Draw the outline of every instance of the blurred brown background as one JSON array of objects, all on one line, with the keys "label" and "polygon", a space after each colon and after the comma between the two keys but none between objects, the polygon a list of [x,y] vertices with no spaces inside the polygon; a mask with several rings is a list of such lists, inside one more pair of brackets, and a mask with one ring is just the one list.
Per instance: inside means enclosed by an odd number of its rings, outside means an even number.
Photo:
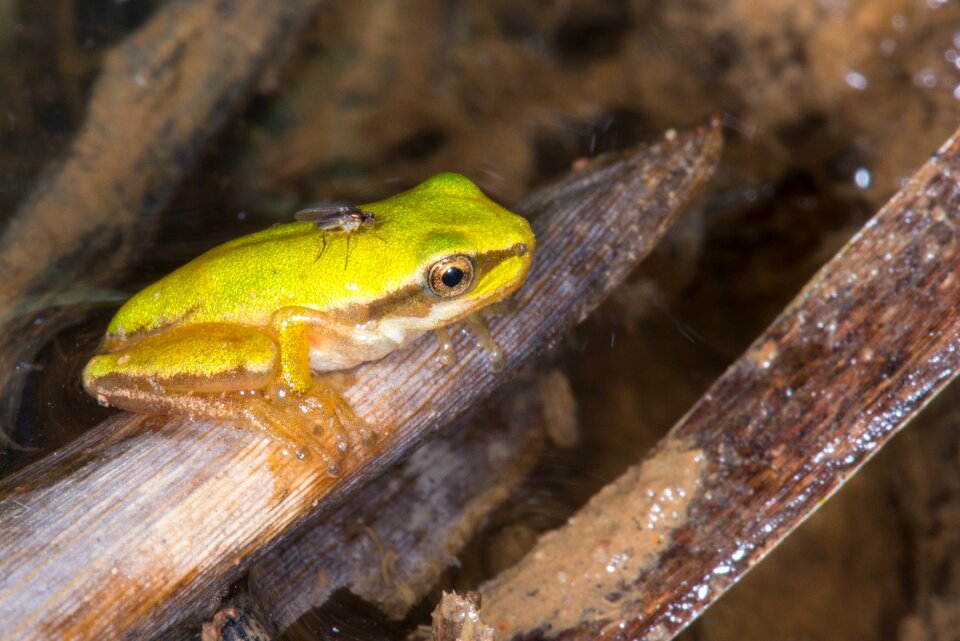
[{"label": "blurred brown background", "polygon": [[[508,206],[579,158],[623,147],[721,114],[727,126],[725,159],[704,195],[654,256],[609,303],[551,356],[568,374],[579,409],[580,446],[546,452],[534,476],[470,548],[449,583],[466,587],[507,563],[543,528],[555,526],[576,505],[642,455],[795,294],[799,288],[947,137],[960,121],[960,6],[943,0],[701,2],[352,0],[326,2],[288,62],[268,72],[255,95],[183,184],[157,236],[141,247],[142,265],[115,278],[123,293],[229,236],[281,219],[308,202],[373,200],[439,171],[456,170],[473,178],[492,196]],[[957,395],[950,390],[824,508],[685,634],[698,639],[959,639],[960,635],[960,449]],[[159,3],[136,0],[0,0],[0,217],[7,215],[62,153],[84,116],[86,97],[105,51],[142,23]],[[60,379],[46,405],[86,403],[73,381]]]}]

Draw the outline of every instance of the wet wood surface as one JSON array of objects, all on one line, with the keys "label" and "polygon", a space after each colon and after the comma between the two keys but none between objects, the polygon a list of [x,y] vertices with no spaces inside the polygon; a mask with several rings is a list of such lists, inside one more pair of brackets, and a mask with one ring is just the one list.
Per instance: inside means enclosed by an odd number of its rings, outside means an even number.
[{"label": "wet wood surface", "polygon": [[647,459],[598,494],[562,528],[547,534],[519,564],[483,588],[483,617],[505,639],[670,639],[699,615],[828,498],[957,375],[960,360],[960,140],[958,132],[903,188],[808,284],[775,321],[690,410]]},{"label": "wet wood surface", "polygon": [[447,368],[435,362],[436,346],[429,337],[381,361],[358,368],[343,394],[361,417],[380,435],[370,448],[348,452],[341,477],[331,478],[318,464],[298,460],[256,432],[224,424],[119,414],[61,450],[0,483],[0,636],[21,639],[141,638],[157,633],[238,577],[261,553],[308,518],[328,508],[359,485],[375,477],[430,434],[437,431],[510,378],[522,364],[585,317],[653,248],[716,163],[722,145],[717,123],[683,134],[670,133],[660,143],[592,161],[573,175],[533,194],[519,210],[532,218],[539,245],[529,277],[515,296],[514,310],[491,319],[491,331],[507,356],[504,371],[492,372],[483,353],[461,334],[455,340],[460,362]]},{"label": "wet wood surface", "polygon": [[471,593],[464,595],[444,592],[440,602],[435,609],[432,615],[432,627],[433,641],[495,641],[496,637],[495,632],[491,627],[485,625],[479,617],[480,601],[478,593]]}]

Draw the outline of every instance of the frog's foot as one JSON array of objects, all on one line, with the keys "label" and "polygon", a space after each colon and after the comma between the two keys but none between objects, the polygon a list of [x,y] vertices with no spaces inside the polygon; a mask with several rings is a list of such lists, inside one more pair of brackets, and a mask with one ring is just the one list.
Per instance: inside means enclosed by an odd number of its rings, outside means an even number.
[{"label": "frog's foot", "polygon": [[[333,476],[340,471],[342,456],[338,454],[330,439],[314,430],[310,418],[293,412],[289,407],[277,405],[272,399],[257,392],[249,392],[242,395],[242,400],[236,399],[237,393],[222,393],[218,395],[227,410],[221,413],[225,417],[242,417],[248,423],[266,433],[268,437],[293,453],[300,459],[310,458],[321,462]],[[195,416],[206,412],[190,412]]]},{"label": "frog's foot", "polygon": [[299,459],[311,454],[317,455],[326,465],[331,474],[338,474],[342,460],[352,446],[364,446],[372,439],[372,432],[334,389],[316,384],[307,393],[298,393],[287,390],[271,390],[262,399],[260,404],[252,405],[244,415],[250,420],[296,452]]},{"label": "frog's foot", "polygon": [[374,433],[367,425],[353,410],[340,394],[333,389],[323,385],[316,385],[310,392],[298,397],[301,411],[319,417],[321,426],[327,428],[336,436],[336,450],[343,454],[352,446],[362,447],[371,443],[374,437]]},{"label": "frog's foot", "polygon": [[[501,348],[493,339],[481,312],[477,312],[463,319],[466,329],[473,335],[476,342],[485,351],[492,371],[497,372],[501,371],[505,365],[505,358]],[[448,327],[439,327],[434,330],[439,345],[436,360],[443,365],[448,366],[456,364],[458,359]]]},{"label": "frog's foot", "polygon": [[479,346],[483,348],[487,355],[489,364],[492,371],[497,372],[503,370],[505,363],[505,357],[501,348],[493,339],[487,324],[480,312],[477,312],[464,319],[464,322],[474,337]]}]

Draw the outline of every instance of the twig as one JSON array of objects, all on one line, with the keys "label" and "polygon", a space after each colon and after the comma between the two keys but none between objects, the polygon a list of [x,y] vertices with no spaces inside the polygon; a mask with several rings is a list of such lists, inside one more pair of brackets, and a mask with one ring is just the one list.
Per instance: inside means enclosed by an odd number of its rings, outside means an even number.
[{"label": "twig", "polygon": [[107,54],[92,94],[83,126],[62,162],[52,167],[12,217],[0,241],[0,310],[6,312],[23,297],[46,292],[65,282],[69,283],[86,269],[102,274],[113,272],[144,219],[156,213],[223,123],[244,101],[264,70],[276,63],[275,52],[305,24],[321,0],[227,0],[200,2],[178,0],[162,5],[143,28]]}]

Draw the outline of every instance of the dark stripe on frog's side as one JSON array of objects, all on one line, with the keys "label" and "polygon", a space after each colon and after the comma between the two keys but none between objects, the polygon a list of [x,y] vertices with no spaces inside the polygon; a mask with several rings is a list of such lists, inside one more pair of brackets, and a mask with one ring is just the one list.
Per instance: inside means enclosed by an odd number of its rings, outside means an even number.
[{"label": "dark stripe on frog's side", "polygon": [[390,294],[374,301],[350,304],[331,314],[336,321],[345,324],[358,324],[391,316],[414,317],[424,317],[430,313],[431,303],[436,300],[424,291],[419,282],[404,286]]},{"label": "dark stripe on frog's side", "polygon": [[523,251],[520,251],[519,243],[505,249],[488,251],[473,257],[478,276],[485,273],[493,267],[507,259],[521,256],[531,249],[525,247]]}]

